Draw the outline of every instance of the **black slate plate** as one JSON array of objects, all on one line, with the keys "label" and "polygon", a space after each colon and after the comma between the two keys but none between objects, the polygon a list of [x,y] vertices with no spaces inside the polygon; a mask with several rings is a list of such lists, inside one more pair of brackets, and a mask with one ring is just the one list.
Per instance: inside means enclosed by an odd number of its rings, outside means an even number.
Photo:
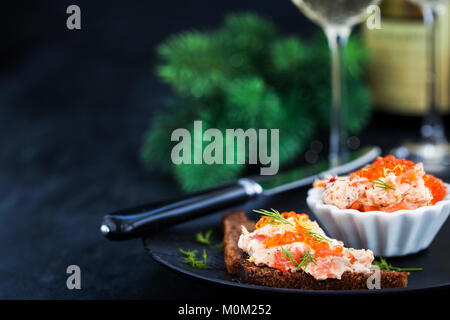
[{"label": "black slate plate", "polygon": [[[221,250],[208,248],[195,241],[195,233],[213,229],[213,234],[217,242],[222,241],[221,220],[221,212],[213,215],[204,217],[172,227],[162,232],[156,233],[143,238],[144,245],[150,255],[158,262],[171,269],[192,277],[218,284],[274,293],[311,295],[356,294],[368,294],[397,293],[418,290],[428,290],[445,287],[450,289],[450,221],[446,222],[429,248],[416,254],[397,258],[389,258],[388,262],[399,267],[423,267],[423,272],[412,272],[409,278],[408,288],[374,290],[332,291],[306,290],[275,288],[252,285],[237,282],[236,277],[228,274],[224,265],[223,254]],[[305,189],[294,198],[272,199],[266,204],[261,203],[251,205],[243,209],[257,208],[276,207],[274,203],[283,203],[283,207],[277,207],[281,210],[294,210],[298,212],[309,212],[302,200],[299,206],[299,199],[304,199]],[[178,248],[193,250],[197,249],[200,254],[204,248],[207,249],[209,269],[200,269],[194,268],[184,263]],[[314,216],[310,215],[311,219],[315,220]]]}]

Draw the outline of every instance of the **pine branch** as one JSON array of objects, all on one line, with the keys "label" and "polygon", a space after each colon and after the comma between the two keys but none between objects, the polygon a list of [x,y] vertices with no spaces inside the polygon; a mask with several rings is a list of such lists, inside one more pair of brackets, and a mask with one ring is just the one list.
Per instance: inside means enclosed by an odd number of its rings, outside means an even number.
[{"label": "pine branch", "polygon": [[[185,32],[171,37],[157,48],[158,62],[156,70],[158,76],[174,90],[173,105],[153,119],[141,151],[141,159],[147,167],[165,168],[170,170],[186,191],[193,191],[212,186],[222,182],[234,180],[242,174],[246,167],[242,165],[172,165],[170,159],[170,153],[174,144],[170,140],[170,133],[177,128],[191,128],[194,120],[203,120],[204,128],[213,127],[222,130],[229,128],[280,128],[280,165],[285,165],[301,154],[316,132],[322,128],[328,128],[329,119],[330,93],[329,51],[325,37],[321,35],[307,43],[294,36],[284,37],[279,35],[276,27],[271,21],[251,13],[227,15],[223,24],[215,30]],[[352,37],[345,52],[347,70],[347,90],[352,93],[347,96],[347,126],[350,134],[357,134],[369,120],[371,100],[369,92],[362,80],[362,71],[369,55],[357,37]]]}]

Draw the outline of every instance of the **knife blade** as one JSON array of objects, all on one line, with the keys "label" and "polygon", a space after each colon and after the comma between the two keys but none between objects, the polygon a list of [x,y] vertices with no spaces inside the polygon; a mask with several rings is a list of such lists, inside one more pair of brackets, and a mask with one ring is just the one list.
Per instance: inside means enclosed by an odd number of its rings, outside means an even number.
[{"label": "knife blade", "polygon": [[342,175],[355,170],[376,159],[382,153],[379,147],[366,147],[349,155],[349,160],[342,165],[332,168],[327,161],[320,162],[316,164],[291,170],[272,176],[259,176],[241,179],[230,185],[222,186],[196,194],[186,196],[180,199],[149,204],[133,208],[125,209],[106,214],[103,218],[100,228],[101,233],[107,238],[113,240],[125,240],[141,236],[147,232],[156,230],[213,212],[241,204],[261,196],[270,196],[289,191],[312,184],[315,179],[324,177],[328,175]]}]

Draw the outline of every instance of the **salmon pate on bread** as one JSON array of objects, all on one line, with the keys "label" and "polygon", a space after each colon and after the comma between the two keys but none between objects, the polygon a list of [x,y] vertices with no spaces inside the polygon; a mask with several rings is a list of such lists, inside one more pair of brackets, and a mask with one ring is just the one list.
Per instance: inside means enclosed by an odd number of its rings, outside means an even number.
[{"label": "salmon pate on bread", "polygon": [[241,282],[265,286],[285,288],[335,290],[367,289],[368,279],[377,271],[379,272],[381,288],[407,287],[408,272],[385,271],[374,268],[372,264],[374,258],[371,250],[345,248],[342,242],[328,237],[316,222],[311,221],[307,214],[298,214],[294,212],[286,212],[280,213],[272,208],[272,211],[256,211],[264,215],[256,224],[248,220],[244,211],[223,215],[225,264],[229,273],[236,274]]}]

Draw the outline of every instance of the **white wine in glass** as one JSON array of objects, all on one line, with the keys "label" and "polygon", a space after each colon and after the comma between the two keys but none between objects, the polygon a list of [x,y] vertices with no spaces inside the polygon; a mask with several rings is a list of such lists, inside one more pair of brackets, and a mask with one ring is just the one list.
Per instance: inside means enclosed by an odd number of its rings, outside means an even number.
[{"label": "white wine in glass", "polygon": [[408,158],[412,160],[422,162],[426,170],[433,173],[441,173],[450,167],[450,145],[445,136],[445,131],[442,119],[437,105],[436,96],[437,92],[436,77],[436,71],[438,67],[436,63],[437,43],[437,22],[439,18],[448,8],[450,0],[409,0],[417,4],[421,7],[423,13],[424,23],[427,33],[426,37],[427,47],[427,112],[423,120],[421,128],[421,133],[422,139],[418,142],[408,142],[394,149],[392,153],[400,157]]},{"label": "white wine in glass", "polygon": [[370,5],[378,4],[382,0],[291,0],[307,17],[322,27],[328,39],[329,46],[331,51],[331,69],[332,96],[330,120],[330,144],[329,159],[332,166],[337,166],[340,162],[344,161],[347,155],[346,140],[347,139],[346,130],[345,89],[345,66],[343,58],[343,51],[353,26],[363,21],[368,16],[367,9]]},{"label": "white wine in glass", "polygon": [[314,21],[324,28],[332,26],[340,27],[344,26],[351,27],[365,19],[367,15],[366,11],[369,6],[380,1],[366,0],[292,0],[302,11],[308,18]]}]

